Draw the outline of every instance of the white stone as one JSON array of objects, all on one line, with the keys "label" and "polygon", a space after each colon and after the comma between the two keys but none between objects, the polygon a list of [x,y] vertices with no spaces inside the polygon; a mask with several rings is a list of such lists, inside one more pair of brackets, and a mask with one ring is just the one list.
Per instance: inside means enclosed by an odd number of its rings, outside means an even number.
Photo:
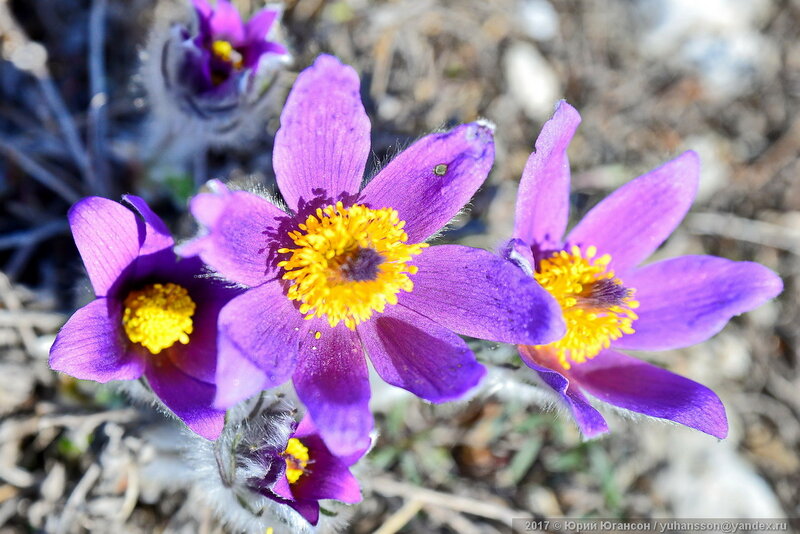
[{"label": "white stone", "polygon": [[561,89],[558,77],[553,68],[533,45],[525,42],[514,42],[504,56],[504,70],[510,94],[528,117],[537,121],[543,121],[551,115],[555,104],[561,95]]}]

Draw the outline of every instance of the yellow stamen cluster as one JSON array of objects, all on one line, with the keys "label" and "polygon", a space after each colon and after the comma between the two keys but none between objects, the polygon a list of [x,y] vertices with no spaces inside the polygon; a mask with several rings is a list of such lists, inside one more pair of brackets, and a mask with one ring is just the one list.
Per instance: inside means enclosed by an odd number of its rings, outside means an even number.
[{"label": "yellow stamen cluster", "polygon": [[152,354],[156,354],[178,342],[188,344],[190,335],[194,329],[192,320],[196,307],[187,290],[179,285],[171,283],[161,284],[150,284],[140,290],[131,291],[124,301],[124,309],[122,321],[124,330],[130,340],[147,348]]},{"label": "yellow stamen cluster", "polygon": [[[291,254],[290,258],[277,264],[285,270],[283,278],[292,282],[287,294],[288,298],[301,303],[299,310],[308,319],[325,316],[332,327],[343,321],[348,328],[354,329],[356,325],[370,318],[374,311],[383,312],[387,303],[393,305],[397,303],[397,294],[401,291],[411,291],[414,285],[409,277],[417,272],[417,266],[407,264],[428,244],[406,244],[408,237],[403,229],[405,222],[399,219],[397,211],[390,208],[372,209],[359,204],[346,208],[339,201],[336,205],[318,209],[299,226],[299,230],[290,232],[289,236],[297,247],[279,249],[279,253]],[[370,276],[354,276],[352,272],[364,251],[370,252],[367,256],[378,262]]]},{"label": "yellow stamen cluster", "polygon": [[223,40],[214,40],[211,47],[213,54],[223,61],[232,64],[234,68],[241,69],[243,65],[243,57],[233,46],[230,42]]},{"label": "yellow stamen cluster", "polygon": [[[610,342],[634,331],[632,324],[638,317],[634,311],[640,304],[632,298],[633,290],[624,288],[621,281],[607,268],[612,258],[608,254],[595,258],[597,251],[595,246],[588,247],[584,255],[578,246],[573,246],[569,252],[563,250],[541,261],[535,278],[557,301],[561,306],[567,329],[564,337],[554,343],[535,347],[553,349],[563,367],[569,370],[571,362],[581,363],[596,356],[600,351],[610,346]],[[597,295],[599,287],[607,287],[612,284],[618,297],[603,300],[603,295]]]},{"label": "yellow stamen cluster", "polygon": [[294,484],[305,473],[310,460],[308,448],[297,438],[289,438],[286,449],[282,453],[286,463],[286,469],[285,474],[290,484]]}]

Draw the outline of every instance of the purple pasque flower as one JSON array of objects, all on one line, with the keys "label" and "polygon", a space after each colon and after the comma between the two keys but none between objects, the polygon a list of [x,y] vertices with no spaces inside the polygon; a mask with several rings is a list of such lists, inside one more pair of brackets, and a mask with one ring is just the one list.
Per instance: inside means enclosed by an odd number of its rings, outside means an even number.
[{"label": "purple pasque flower", "polygon": [[123,198],[135,211],[106,198],[88,197],[78,202],[71,209],[68,216],[72,232],[97,298],[74,313],[60,331],[50,351],[50,368],[78,378],[104,383],[113,380],[133,380],[144,376],[153,391],[169,409],[185,422],[191,430],[208,439],[216,439],[224,423],[224,412],[213,407],[217,353],[217,318],[222,307],[239,292],[205,276],[205,269],[199,258],[178,259],[173,251],[174,241],[164,223],[141,198],[129,195]]},{"label": "purple pasque flower", "polygon": [[624,185],[592,209],[564,238],[569,208],[570,173],[566,149],[581,119],[577,111],[563,100],[542,130],[522,176],[517,202],[514,235],[505,250],[507,257],[530,272],[561,304],[568,332],[561,340],[547,344],[519,344],[522,360],[562,397],[586,438],[608,432],[606,421],[587,399],[586,393],[614,406],[653,417],[671,420],[723,439],[728,431],[725,409],[717,396],[707,387],[623,353],[620,349],[653,351],[675,349],[702,342],[720,331],[731,317],[759,306],[782,291],[782,282],[776,274],[757,263],[733,261],[706,255],[683,256],[639,266],[671,233],[686,214],[696,194],[699,178],[699,159],[690,151]]},{"label": "purple pasque flower", "polygon": [[268,484],[260,484],[260,480],[251,480],[251,488],[274,501],[290,506],[311,524],[316,525],[319,519],[320,509],[319,500],[332,499],[351,504],[359,503],[362,499],[358,481],[348,469],[363,456],[367,448],[362,449],[344,457],[337,456],[326,445],[310,418],[306,415],[289,438],[284,448],[263,452],[273,457],[273,463],[285,463],[285,469],[274,484],[270,479]]},{"label": "purple pasque flower", "polygon": [[218,122],[220,132],[233,128],[236,122],[247,116],[247,109],[260,99],[276,72],[278,67],[288,56],[285,47],[269,38],[281,11],[275,7],[266,7],[254,14],[247,23],[243,22],[236,8],[227,0],[217,0],[213,7],[205,0],[192,0],[198,26],[192,30],[182,25],[173,26],[171,37],[164,43],[161,53],[161,73],[164,83],[184,112],[203,121]]},{"label": "purple pasque flower", "polygon": [[563,325],[556,301],[516,267],[486,251],[455,245],[428,246],[424,241],[439,231],[468,201],[487,176],[493,160],[493,131],[482,121],[423,137],[396,157],[362,189],[361,185],[369,150],[370,124],[360,99],[359,80],[354,70],[325,54],[298,76],[281,116],[281,128],[276,135],[273,162],[279,186],[290,212],[256,195],[241,191],[230,192],[220,182],[209,182],[213,192],[197,195],[191,202],[192,213],[208,231],[185,246],[182,253],[197,254],[224,277],[252,288],[225,307],[220,316],[220,364],[217,370],[217,405],[226,406],[292,378],[297,393],[332,451],[342,456],[364,448],[374,422],[368,406],[370,395],[365,350],[378,374],[387,382],[435,403],[457,399],[478,383],[485,371],[458,334],[511,343],[547,343],[563,335]]}]

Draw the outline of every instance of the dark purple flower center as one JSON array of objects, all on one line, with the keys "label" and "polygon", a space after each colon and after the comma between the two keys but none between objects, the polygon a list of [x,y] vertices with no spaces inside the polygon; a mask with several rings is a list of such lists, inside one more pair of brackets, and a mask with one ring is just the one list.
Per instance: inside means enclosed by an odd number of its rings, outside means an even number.
[{"label": "dark purple flower center", "polygon": [[235,71],[241,70],[244,66],[242,53],[238,50],[227,40],[216,40],[211,43],[212,60],[210,65],[212,82],[215,86],[225,82],[230,76]]},{"label": "dark purple flower center", "polygon": [[374,249],[370,248],[358,248],[353,254],[346,258],[340,268],[343,277],[349,281],[359,282],[377,280],[380,265],[384,262],[384,257]]},{"label": "dark purple flower center", "polygon": [[585,286],[583,291],[577,297],[578,301],[577,305],[584,308],[595,309],[609,308],[613,306],[625,306],[625,299],[632,296],[632,291],[621,284],[615,279],[603,278]]}]

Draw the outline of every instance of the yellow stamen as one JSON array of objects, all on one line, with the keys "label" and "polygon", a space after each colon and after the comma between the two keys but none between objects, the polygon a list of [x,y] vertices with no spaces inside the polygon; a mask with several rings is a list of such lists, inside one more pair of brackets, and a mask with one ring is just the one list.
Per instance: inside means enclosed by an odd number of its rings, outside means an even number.
[{"label": "yellow stamen", "polygon": [[233,46],[230,42],[223,40],[215,40],[212,44],[211,48],[214,55],[223,61],[230,63],[237,69],[243,68],[243,57]]},{"label": "yellow stamen", "polygon": [[289,438],[286,448],[282,454],[286,463],[286,476],[290,484],[294,484],[305,473],[310,460],[308,448],[302,444],[300,440],[296,438]]},{"label": "yellow stamen", "polygon": [[410,292],[414,286],[409,276],[417,273],[417,266],[407,264],[428,244],[407,244],[408,235],[403,230],[405,222],[400,220],[397,211],[390,208],[372,209],[358,204],[345,209],[339,201],[335,206],[320,208],[288,235],[297,247],[279,249],[279,253],[291,254],[290,258],[277,264],[284,269],[283,279],[293,282],[287,293],[288,298],[301,303],[299,310],[308,319],[325,316],[332,327],[343,321],[348,328],[355,329],[356,325],[370,318],[374,311],[383,312],[387,303],[393,305],[397,303],[397,295],[401,290]]},{"label": "yellow stamen", "polygon": [[640,304],[632,298],[634,290],[625,287],[608,267],[612,257],[608,254],[595,258],[597,251],[595,246],[589,246],[584,255],[579,247],[573,246],[569,252],[562,250],[541,261],[538,270],[534,275],[535,279],[554,297],[561,306],[567,329],[565,336],[552,344],[535,347],[553,349],[563,367],[569,369],[572,363],[581,363],[596,356],[600,351],[610,346],[611,341],[634,332],[632,324],[638,317],[634,311]]},{"label": "yellow stamen", "polygon": [[193,329],[192,317],[197,307],[184,287],[172,283],[152,284],[140,290],[131,291],[124,301],[123,326],[130,341],[141,344],[153,354],[157,354],[162,350],[170,347],[177,342],[187,344]]}]

